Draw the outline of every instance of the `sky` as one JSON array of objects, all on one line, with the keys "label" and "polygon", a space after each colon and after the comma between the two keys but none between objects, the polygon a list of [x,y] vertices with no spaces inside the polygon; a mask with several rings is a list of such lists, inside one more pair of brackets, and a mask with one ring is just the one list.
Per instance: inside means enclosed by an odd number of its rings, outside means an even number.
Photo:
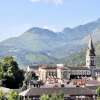
[{"label": "sky", "polygon": [[18,36],[24,32],[28,29],[33,27],[37,27],[46,28],[50,29],[54,31],[61,31],[66,27],[70,27],[72,28],[78,25],[80,25],[93,21],[98,20],[96,19],[100,18],[100,0],[0,0],[0,41],[1,41],[10,37]]}]

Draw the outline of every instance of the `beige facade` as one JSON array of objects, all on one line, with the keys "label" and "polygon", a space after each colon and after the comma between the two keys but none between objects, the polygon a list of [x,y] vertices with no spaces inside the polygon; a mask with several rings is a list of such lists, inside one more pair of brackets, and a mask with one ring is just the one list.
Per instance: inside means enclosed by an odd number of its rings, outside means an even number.
[{"label": "beige facade", "polygon": [[76,76],[82,76],[80,77],[84,76],[83,77],[87,76],[91,76],[91,71],[86,67],[75,67],[77,68],[73,67],[68,67],[62,64],[62,66],[60,65],[59,67],[58,63],[55,67],[51,67],[49,66],[48,68],[48,65],[44,66],[46,65],[41,65],[43,66],[39,67],[38,71],[39,69],[39,79],[43,81],[44,82],[45,82],[49,79],[52,79],[56,80],[57,79],[60,83],[61,81],[62,80],[69,80],[71,77],[71,75]]}]

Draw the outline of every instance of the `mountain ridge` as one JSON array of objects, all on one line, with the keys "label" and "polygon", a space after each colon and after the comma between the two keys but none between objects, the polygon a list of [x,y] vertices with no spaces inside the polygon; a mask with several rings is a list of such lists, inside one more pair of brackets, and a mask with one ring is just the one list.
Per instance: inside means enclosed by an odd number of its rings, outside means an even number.
[{"label": "mountain ridge", "polygon": [[[17,61],[18,59],[18,63],[23,66],[36,63],[61,63],[60,60],[64,63],[62,60],[63,59],[65,58],[66,60],[71,55],[75,53],[77,53],[81,51],[81,49],[85,48],[88,42],[89,37],[89,33],[93,33],[93,39],[95,43],[99,41],[100,41],[100,19],[97,20],[89,23],[88,23],[84,25],[80,25],[76,27],[72,28],[65,28],[60,32],[55,32],[51,30],[47,29],[45,29],[37,27],[29,28],[31,29],[27,30],[22,34],[20,36],[8,39],[1,42],[0,43],[0,54],[1,58],[3,56],[9,55],[14,56]],[[67,63],[67,60],[64,62]]]}]

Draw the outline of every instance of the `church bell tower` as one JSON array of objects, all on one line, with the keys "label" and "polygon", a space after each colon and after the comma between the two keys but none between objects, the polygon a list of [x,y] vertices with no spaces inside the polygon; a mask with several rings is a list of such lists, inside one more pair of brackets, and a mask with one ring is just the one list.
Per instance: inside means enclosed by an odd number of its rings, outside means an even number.
[{"label": "church bell tower", "polygon": [[94,69],[96,68],[96,60],[95,47],[94,49],[92,38],[90,34],[89,44],[88,45],[86,56],[86,67],[87,67],[91,70],[91,74],[93,78],[95,75]]}]

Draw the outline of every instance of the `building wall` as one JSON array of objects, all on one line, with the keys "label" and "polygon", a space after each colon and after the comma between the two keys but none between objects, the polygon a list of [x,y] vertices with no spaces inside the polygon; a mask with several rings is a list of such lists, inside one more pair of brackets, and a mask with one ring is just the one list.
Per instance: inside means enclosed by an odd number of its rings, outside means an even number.
[{"label": "building wall", "polygon": [[46,70],[39,68],[39,80],[42,80],[44,83],[46,80]]},{"label": "building wall", "polygon": [[71,75],[85,75],[86,76],[91,75],[91,71],[89,70],[71,70]]}]

